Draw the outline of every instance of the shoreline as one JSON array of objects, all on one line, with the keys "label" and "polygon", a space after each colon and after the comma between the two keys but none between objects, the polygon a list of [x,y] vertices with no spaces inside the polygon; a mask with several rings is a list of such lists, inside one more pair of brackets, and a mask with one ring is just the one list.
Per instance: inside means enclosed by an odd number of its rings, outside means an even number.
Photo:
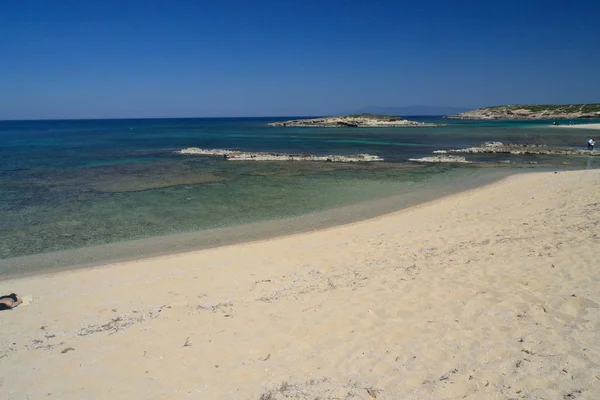
[{"label": "shoreline", "polygon": [[300,393],[307,398],[360,398],[395,399],[410,393],[413,398],[543,398],[599,397],[600,351],[596,333],[600,322],[600,279],[598,170],[521,173],[483,186],[364,221],[296,235],[67,272],[4,281],[4,288],[35,297],[31,305],[3,312],[3,339],[0,349],[1,398],[59,397],[63,399],[152,398],[285,399]]},{"label": "shoreline", "polygon": [[[27,255],[0,260],[0,282],[13,279],[93,268],[109,265],[177,254],[211,249],[284,237],[348,225],[394,213],[416,206],[493,184],[515,174],[523,173],[520,169],[500,169],[488,170],[478,169],[479,175],[473,180],[461,180],[457,182],[444,182],[442,187],[435,185],[416,188],[409,192],[297,216],[225,227],[124,241],[52,252]],[[8,270],[18,270],[18,272],[5,272]],[[524,173],[534,173],[541,171],[537,170]],[[458,176],[451,179],[458,180]]]}]

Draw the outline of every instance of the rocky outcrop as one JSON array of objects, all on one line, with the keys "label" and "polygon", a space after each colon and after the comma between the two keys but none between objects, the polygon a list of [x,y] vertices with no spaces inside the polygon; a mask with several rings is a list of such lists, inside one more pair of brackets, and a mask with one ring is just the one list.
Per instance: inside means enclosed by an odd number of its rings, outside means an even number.
[{"label": "rocky outcrop", "polygon": [[269,123],[268,126],[279,127],[424,127],[441,126],[443,125],[406,120],[401,117],[370,114],[355,114],[346,116],[317,118],[309,119],[301,119],[286,121]]},{"label": "rocky outcrop", "polygon": [[411,158],[407,161],[417,162],[428,163],[471,163],[471,161],[466,161],[465,157],[448,155],[440,155],[436,156],[419,158]]},{"label": "rocky outcrop", "polygon": [[333,155],[319,156],[308,154],[291,154],[277,153],[255,152],[245,152],[233,150],[215,149],[202,149],[193,147],[184,149],[177,153],[187,155],[222,156],[225,160],[238,161],[310,161],[333,162],[365,162],[384,161],[379,156],[366,154],[361,154],[349,156]]},{"label": "rocky outcrop", "polygon": [[573,105],[506,105],[482,108],[453,115],[446,116],[445,118],[451,118],[467,120],[552,120],[589,119],[600,118],[600,104],[577,104]]},{"label": "rocky outcrop", "polygon": [[501,142],[485,142],[481,146],[462,149],[441,150],[437,150],[432,153],[437,154],[451,154],[456,153],[479,154],[502,154],[525,155],[537,155],[580,156],[584,155],[593,156],[600,156],[600,152],[596,151],[584,150],[560,147],[548,147],[544,145],[530,144],[505,144]]}]

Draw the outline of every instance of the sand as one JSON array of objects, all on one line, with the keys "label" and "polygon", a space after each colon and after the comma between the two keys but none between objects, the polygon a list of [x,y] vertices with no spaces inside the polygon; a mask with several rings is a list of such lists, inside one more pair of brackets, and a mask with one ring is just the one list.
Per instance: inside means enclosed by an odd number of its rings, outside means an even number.
[{"label": "sand", "polygon": [[507,399],[511,398],[590,399],[600,398],[600,175],[599,170],[519,174],[491,185],[373,219],[309,233],[244,244],[0,282],[0,291],[30,294],[35,300],[27,307],[1,312],[0,371],[0,399],[347,399]]},{"label": "sand", "polygon": [[557,128],[566,128],[585,129],[589,129],[600,130],[600,123],[589,123],[587,124],[578,124],[570,125],[564,124],[566,125],[560,125],[556,126],[552,125],[550,126]]}]

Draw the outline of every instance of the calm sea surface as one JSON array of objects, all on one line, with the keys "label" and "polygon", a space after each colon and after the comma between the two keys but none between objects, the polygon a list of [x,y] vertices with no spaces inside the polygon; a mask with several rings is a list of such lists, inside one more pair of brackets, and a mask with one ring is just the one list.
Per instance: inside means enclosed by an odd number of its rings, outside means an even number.
[{"label": "calm sea surface", "polygon": [[[531,123],[499,122],[468,122],[414,117],[422,121],[448,123],[447,127],[425,128],[271,128],[266,123],[287,118],[96,120],[42,121],[0,121],[0,275],[77,264],[88,261],[81,250],[100,245],[115,244],[136,240],[153,238],[152,248],[171,242],[172,250],[178,234],[188,235],[190,249],[199,244],[198,238],[212,236],[205,244],[221,244],[217,237],[238,228],[233,242],[262,236],[244,228],[266,221],[284,221],[270,233],[291,232],[289,218],[314,214],[325,220],[323,212],[333,209],[331,223],[356,220],[373,214],[372,207],[379,207],[381,212],[400,208],[418,201],[419,193],[427,195],[420,200],[489,182],[516,171],[550,168],[600,168],[600,157],[576,157],[567,159],[481,156],[471,159],[484,162],[475,166],[425,165],[406,162],[408,158],[428,156],[433,150],[473,146],[485,141],[522,142],[583,148],[592,131],[549,128],[550,121]],[[377,154],[385,159],[383,163],[362,164],[249,162],[227,161],[217,157],[180,156],[174,151],[192,147],[278,152],[347,155],[361,153]],[[93,260],[111,259],[111,246],[105,246]],[[357,204],[374,204],[370,207],[345,208]],[[127,250],[120,249],[118,257],[127,257]],[[321,225],[304,224],[305,230]],[[379,202],[387,198],[385,207]],[[498,162],[509,159],[511,164]]]}]

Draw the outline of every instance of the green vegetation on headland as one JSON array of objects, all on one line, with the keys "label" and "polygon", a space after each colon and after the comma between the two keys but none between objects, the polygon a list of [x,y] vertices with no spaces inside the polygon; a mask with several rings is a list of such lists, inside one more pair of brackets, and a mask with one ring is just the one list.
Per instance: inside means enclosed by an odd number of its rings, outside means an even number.
[{"label": "green vegetation on headland", "polygon": [[600,104],[596,103],[594,104],[578,104],[556,105],[504,105],[481,108],[454,115],[446,116],[445,118],[467,119],[488,120],[492,119],[511,120],[539,120],[562,119],[589,119],[600,118]]},{"label": "green vegetation on headland", "polygon": [[307,119],[301,119],[269,123],[268,126],[281,127],[412,127],[435,126],[440,126],[437,124],[433,124],[421,122],[405,120],[404,118],[397,116],[370,114],[353,114],[335,117],[327,117]]}]

